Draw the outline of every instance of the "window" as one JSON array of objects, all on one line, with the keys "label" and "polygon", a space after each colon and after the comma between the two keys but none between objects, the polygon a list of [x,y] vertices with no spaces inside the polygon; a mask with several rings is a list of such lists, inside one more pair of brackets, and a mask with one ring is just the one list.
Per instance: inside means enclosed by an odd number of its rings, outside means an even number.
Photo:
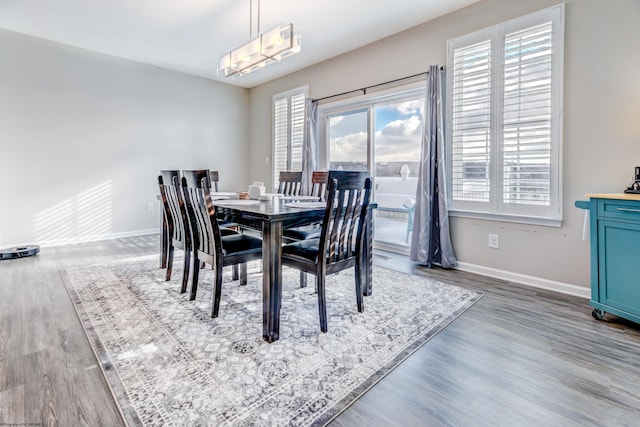
[{"label": "window", "polygon": [[370,141],[369,132],[370,120],[368,107],[364,109],[348,109],[347,111],[330,114],[326,116],[329,150],[329,170],[335,169],[369,171],[370,170],[369,159],[369,149]]},{"label": "window", "polygon": [[494,217],[498,219],[559,225],[562,218],[561,169],[564,18],[564,5],[559,5],[471,34],[450,40],[447,48],[448,120],[447,140],[449,171],[448,195],[452,212]]},{"label": "window", "polygon": [[273,148],[272,156],[273,160],[273,174],[274,191],[278,186],[279,173],[282,171],[302,171],[302,162],[304,131],[306,87],[303,87],[273,96],[273,121],[274,125]]}]

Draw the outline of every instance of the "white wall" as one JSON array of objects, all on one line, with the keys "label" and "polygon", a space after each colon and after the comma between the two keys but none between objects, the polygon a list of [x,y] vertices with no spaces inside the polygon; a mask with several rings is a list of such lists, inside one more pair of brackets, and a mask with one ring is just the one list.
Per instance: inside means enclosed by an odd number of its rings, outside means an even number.
[{"label": "white wall", "polygon": [[[581,240],[583,212],[573,207],[575,199],[584,199],[584,193],[622,191],[635,166],[640,164],[640,56],[636,53],[640,42],[640,3],[636,0],[568,0],[566,4],[564,121],[564,219],[562,227],[558,228],[459,218],[452,218],[452,237],[459,261],[468,266],[529,276],[553,283],[575,285],[586,292],[589,285],[589,244]],[[272,94],[308,84],[311,97],[318,98],[422,72],[431,64],[446,64],[446,40],[556,4],[557,0],[487,0],[349,53],[250,90],[250,116],[251,178],[270,182],[270,165],[265,165],[264,159],[271,151],[271,102]],[[500,249],[488,249],[488,233],[500,234]]]},{"label": "white wall", "polygon": [[[216,82],[59,44],[0,29],[0,247],[29,243],[48,244],[138,233],[158,229],[159,211],[157,176],[160,169],[210,168],[220,170],[221,189],[247,188],[248,176],[245,166],[248,153],[248,90]],[[154,203],[154,211],[147,211],[147,202]]]}]

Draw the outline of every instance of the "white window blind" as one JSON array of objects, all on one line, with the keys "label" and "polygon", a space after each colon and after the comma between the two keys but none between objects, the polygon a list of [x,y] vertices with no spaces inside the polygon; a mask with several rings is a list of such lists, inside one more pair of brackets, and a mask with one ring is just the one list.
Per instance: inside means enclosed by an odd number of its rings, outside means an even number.
[{"label": "white window blind", "polygon": [[303,148],[305,113],[305,94],[300,94],[291,97],[291,118],[290,122],[291,126],[291,142],[289,170],[294,171],[302,171],[303,163],[302,165]]},{"label": "white window blind", "polygon": [[449,188],[450,206],[452,211],[497,215],[509,220],[530,218],[546,220],[553,225],[561,220],[561,206],[562,76],[564,33],[563,23],[564,5],[558,5],[448,42],[448,119],[448,157],[451,184]]},{"label": "white window blind", "polygon": [[277,189],[280,171],[302,171],[302,165],[305,113],[306,88],[300,88],[280,94],[274,96],[273,103],[273,127],[274,131],[273,142],[273,180],[274,190]]},{"label": "white window blind", "polygon": [[551,134],[552,46],[552,23],[542,25],[506,35],[504,59],[505,67],[504,73],[503,152],[503,179],[505,203],[538,205],[549,206],[551,202]]},{"label": "white window blind", "polygon": [[273,179],[274,185],[277,189],[279,172],[287,170],[289,135],[288,125],[289,121],[289,97],[285,98],[274,100],[274,137],[273,158],[274,177]]},{"label": "white window blind", "polygon": [[453,159],[452,175],[453,181],[453,199],[485,202],[489,202],[490,190],[490,177],[489,173],[491,124],[491,41],[483,42],[455,50],[453,62],[453,100],[452,125]]}]

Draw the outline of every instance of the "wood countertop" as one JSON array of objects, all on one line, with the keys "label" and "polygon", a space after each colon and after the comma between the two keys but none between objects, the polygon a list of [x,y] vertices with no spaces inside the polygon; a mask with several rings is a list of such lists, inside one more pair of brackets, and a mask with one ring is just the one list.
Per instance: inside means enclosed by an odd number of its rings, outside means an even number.
[{"label": "wood countertop", "polygon": [[586,194],[585,196],[588,198],[616,199],[623,200],[640,201],[640,194],[615,193],[601,193],[599,194]]}]

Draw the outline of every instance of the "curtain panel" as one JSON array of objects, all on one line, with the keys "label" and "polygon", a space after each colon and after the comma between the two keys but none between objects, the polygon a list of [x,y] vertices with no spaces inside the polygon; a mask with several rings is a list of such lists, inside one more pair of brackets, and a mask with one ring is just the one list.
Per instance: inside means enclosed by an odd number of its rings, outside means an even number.
[{"label": "curtain panel", "polygon": [[457,261],[450,237],[445,168],[444,108],[445,80],[445,71],[441,66],[430,65],[427,80],[424,120],[420,162],[412,238],[410,252],[410,259],[415,262],[429,266],[436,264],[444,268],[452,268],[456,266]]},{"label": "curtain panel", "polygon": [[302,165],[303,176],[302,177],[302,194],[309,194],[311,190],[311,179],[313,171],[316,170],[317,164],[317,153],[319,133],[318,126],[318,101],[316,100],[307,98],[305,104],[305,130],[303,142]]}]

